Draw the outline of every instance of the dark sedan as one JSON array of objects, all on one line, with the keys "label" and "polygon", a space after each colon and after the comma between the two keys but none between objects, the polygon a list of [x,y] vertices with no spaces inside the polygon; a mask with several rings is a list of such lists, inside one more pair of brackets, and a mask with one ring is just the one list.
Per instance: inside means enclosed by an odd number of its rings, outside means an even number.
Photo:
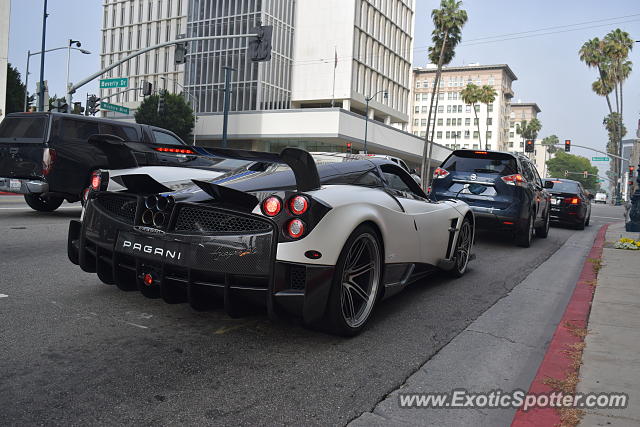
[{"label": "dark sedan", "polygon": [[548,190],[551,194],[551,221],[555,223],[573,226],[579,229],[583,229],[589,225],[591,213],[591,199],[594,197],[583,189],[581,182],[566,179],[548,178],[544,180],[553,184],[552,189],[547,185]]}]

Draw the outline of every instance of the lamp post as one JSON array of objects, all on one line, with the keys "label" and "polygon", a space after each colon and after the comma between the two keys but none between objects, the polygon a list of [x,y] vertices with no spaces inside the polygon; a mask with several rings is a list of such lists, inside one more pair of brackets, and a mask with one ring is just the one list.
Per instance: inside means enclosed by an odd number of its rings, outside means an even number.
[{"label": "lamp post", "polygon": [[[68,39],[67,53],[66,74],[66,84],[65,91],[68,92],[69,86],[70,62],[71,47],[74,43],[77,49],[81,47],[81,42],[76,40]],[[66,98],[67,108],[70,109],[71,107],[72,98],[71,94],[67,93]]]},{"label": "lamp post", "polygon": [[196,136],[197,118],[197,114],[199,110],[199,99],[188,91],[186,89],[182,84],[173,79],[162,76],[159,78],[166,81],[171,81],[177,85],[188,95],[193,99],[195,108],[194,117],[193,140],[193,146],[197,145],[196,144]]},{"label": "lamp post", "polygon": [[[27,106],[28,98],[27,94],[28,90],[29,71],[30,57],[33,56],[38,55],[43,53],[42,51],[34,52],[28,51],[27,54],[26,70],[25,77],[25,88],[24,107],[24,111],[27,111]],[[62,46],[64,47],[59,47],[45,50],[44,52],[49,52],[58,50],[67,49],[77,50],[84,54],[91,54],[91,52],[87,50],[68,46],[69,47]],[[67,85],[68,83],[68,70],[67,72]]]},{"label": "lamp post", "polygon": [[379,93],[384,93],[384,99],[388,99],[388,91],[384,89],[379,91],[368,97],[365,97],[366,104],[365,119],[365,123],[364,146],[364,153],[366,154],[368,153],[367,148],[367,142],[368,122],[369,102],[375,98]]},{"label": "lamp post", "polygon": [[47,9],[47,0],[44,0],[44,5],[42,25],[42,30],[41,51],[40,76],[39,83],[40,85],[38,97],[38,111],[44,111],[44,94],[45,96],[44,79],[45,55],[46,48],[45,46],[46,38],[46,25],[48,16]]}]

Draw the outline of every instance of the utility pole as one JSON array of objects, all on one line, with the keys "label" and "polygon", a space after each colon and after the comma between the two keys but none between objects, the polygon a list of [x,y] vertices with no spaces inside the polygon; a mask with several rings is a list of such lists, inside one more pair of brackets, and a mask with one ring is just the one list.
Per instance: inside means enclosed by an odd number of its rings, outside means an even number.
[{"label": "utility pole", "polygon": [[222,68],[225,70],[225,82],[224,95],[223,118],[223,138],[222,142],[223,148],[227,148],[228,124],[229,105],[230,101],[231,83],[231,72],[236,70],[231,67],[226,66]]},{"label": "utility pole", "polygon": [[47,9],[47,0],[44,0],[43,20],[42,29],[41,57],[40,70],[40,87],[38,103],[38,111],[44,111],[44,106],[45,102],[44,97],[45,93],[44,82],[45,53],[46,47],[46,21],[48,16]]}]

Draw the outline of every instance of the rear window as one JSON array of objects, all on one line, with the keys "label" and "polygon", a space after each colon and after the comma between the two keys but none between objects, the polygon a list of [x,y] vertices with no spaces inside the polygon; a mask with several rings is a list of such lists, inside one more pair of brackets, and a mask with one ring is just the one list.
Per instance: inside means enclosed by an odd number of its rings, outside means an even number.
[{"label": "rear window", "polygon": [[135,128],[128,126],[122,126],[109,123],[100,123],[100,133],[105,134],[109,134],[117,136],[121,138],[125,141],[135,142],[139,141],[138,134]]},{"label": "rear window", "polygon": [[551,180],[554,184],[553,188],[548,190],[553,193],[558,192],[573,193],[577,194],[579,192],[579,188],[578,183],[572,182],[568,182],[556,180]]},{"label": "rear window", "polygon": [[98,123],[94,121],[77,120],[69,119],[64,119],[62,122],[63,132],[63,136],[67,139],[71,139],[88,140],[89,137],[100,133]]},{"label": "rear window", "polygon": [[186,145],[179,139],[178,139],[170,134],[164,132],[153,130],[154,138],[155,136],[156,143],[166,145]]},{"label": "rear window", "polygon": [[10,142],[16,139],[36,139],[44,141],[46,126],[46,118],[42,116],[38,117],[6,117],[0,124],[0,141]]},{"label": "rear window", "polygon": [[447,159],[442,167],[451,173],[452,172],[494,173],[503,176],[518,173],[516,159],[507,154],[497,153],[491,153],[468,151],[470,152],[457,152]]}]

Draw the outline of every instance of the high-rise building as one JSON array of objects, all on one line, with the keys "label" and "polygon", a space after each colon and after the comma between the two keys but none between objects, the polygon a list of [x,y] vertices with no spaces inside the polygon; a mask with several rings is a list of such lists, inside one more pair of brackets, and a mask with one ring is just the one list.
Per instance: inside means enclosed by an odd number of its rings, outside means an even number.
[{"label": "high-rise building", "polygon": [[[103,10],[101,60],[102,68],[142,48],[175,39],[186,32],[186,16],[189,0],[104,0]],[[183,81],[183,65],[174,64],[174,47],[165,47],[139,56],[106,73],[102,78],[129,77],[129,89],[141,88],[144,81],[153,83],[153,89],[167,89],[173,92],[180,92]],[[139,90],[131,90],[108,99],[109,102],[134,108],[143,100]],[[101,89],[99,96],[103,99],[124,89]]]},{"label": "high-rise building", "polygon": [[509,130],[507,151],[524,152],[524,142],[522,137],[517,132],[517,127],[524,121],[528,122],[537,117],[541,110],[536,103],[523,103],[519,102],[517,103],[511,103],[511,110],[509,116]]},{"label": "high-rise building", "polygon": [[[489,65],[470,64],[465,66],[455,67],[444,67],[434,103],[435,121],[435,131],[433,141],[451,148],[506,150],[508,138],[510,101],[513,96],[512,82],[518,79],[507,64]],[[411,131],[421,138],[425,137],[427,121],[432,91],[435,84],[436,66],[413,69],[413,83],[411,107]],[[475,109],[461,100],[461,91],[470,83],[480,86],[488,85],[494,88],[497,94],[494,102],[490,104],[476,104]]]}]

